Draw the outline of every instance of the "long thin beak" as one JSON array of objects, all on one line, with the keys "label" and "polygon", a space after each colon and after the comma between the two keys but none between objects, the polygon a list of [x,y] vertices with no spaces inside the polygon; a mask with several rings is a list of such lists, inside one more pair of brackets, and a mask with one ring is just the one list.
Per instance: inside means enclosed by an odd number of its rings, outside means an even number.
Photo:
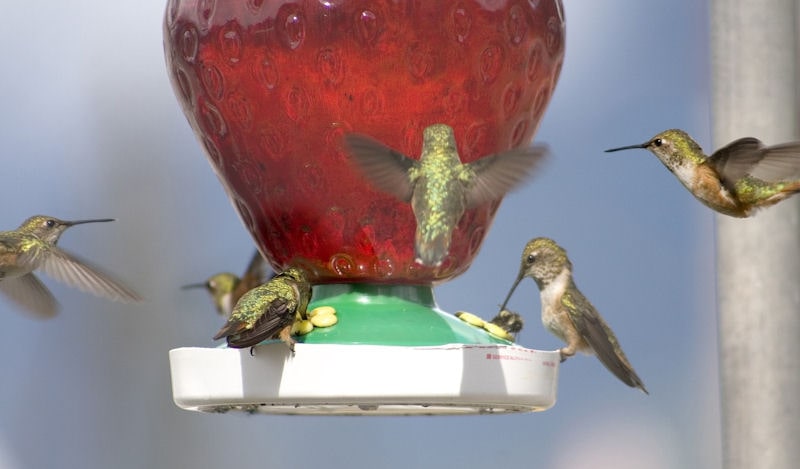
[{"label": "long thin beak", "polygon": [[518,285],[524,277],[524,275],[521,271],[508,293],[501,307],[500,306],[500,311],[504,310],[506,309],[506,305]]},{"label": "long thin beak", "polygon": [[647,148],[649,142],[641,144],[625,146],[611,149],[605,150],[605,152],[614,152],[623,150],[634,149],[643,149]]},{"label": "long thin beak", "polygon": [[76,225],[89,223],[108,222],[115,221],[115,219],[108,218],[106,219],[93,219],[83,220],[69,221],[65,221],[64,224],[68,226],[72,226]]},{"label": "long thin beak", "polygon": [[190,289],[203,288],[207,288],[207,283],[193,283],[195,284],[190,284],[182,286],[181,289]]}]

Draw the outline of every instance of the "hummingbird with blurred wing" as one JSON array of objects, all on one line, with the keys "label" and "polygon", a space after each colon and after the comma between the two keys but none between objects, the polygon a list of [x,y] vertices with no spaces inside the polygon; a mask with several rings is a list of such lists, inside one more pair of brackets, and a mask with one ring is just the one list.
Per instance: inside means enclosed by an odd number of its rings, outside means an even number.
[{"label": "hummingbird with blurred wing", "polygon": [[593,306],[578,289],[573,280],[571,263],[567,256],[566,251],[552,240],[547,238],[535,238],[525,245],[518,275],[500,310],[504,310],[509,299],[522,279],[528,276],[535,281],[540,291],[542,322],[549,331],[565,342],[567,346],[559,349],[562,361],[572,356],[578,351],[595,354],[605,367],[628,386],[639,388],[647,394],[649,393],[629,362],[613,332]]},{"label": "hummingbird with blurred wing", "polygon": [[56,246],[61,235],[69,227],[81,224],[113,221],[113,219],[98,219],[71,221],[66,221],[51,217],[38,215],[26,219],[17,230],[0,232],[0,292],[28,312],[43,318],[52,317],[57,313],[58,303],[46,286],[35,276],[34,271],[41,270],[50,276],[70,286],[97,296],[120,302],[138,302],[142,298],[132,290],[105,273]]},{"label": "hummingbird with blurred wing", "polygon": [[265,340],[279,338],[294,352],[295,341],[291,336],[291,330],[297,316],[306,319],[306,310],[311,297],[312,290],[304,272],[297,268],[290,268],[274,277],[266,283],[252,289],[244,294],[235,305],[228,321],[212,339],[218,340],[226,336],[229,347],[234,348],[252,347]]},{"label": "hummingbird with blurred wing", "polygon": [[241,278],[230,272],[224,272],[213,275],[204,282],[186,285],[182,289],[204,288],[211,296],[217,312],[227,319],[230,315],[235,305],[244,293],[264,283],[269,279],[266,263],[257,249]]},{"label": "hummingbird with blurred wing", "polygon": [[439,266],[448,253],[453,231],[466,210],[502,198],[504,194],[526,179],[537,163],[541,161],[548,151],[545,145],[535,145],[529,148],[521,148],[483,157],[471,163],[462,163],[457,150],[453,129],[445,124],[435,124],[424,129],[421,156],[417,161],[367,136],[359,134],[347,134],[344,138],[345,145],[355,164],[374,186],[402,201],[410,203],[416,219],[415,249],[418,263],[428,266]]},{"label": "hummingbird with blurred wing", "polygon": [[757,210],[777,203],[800,191],[800,141],[766,147],[760,140],[751,137],[741,138],[721,148],[709,156],[705,155],[699,145],[682,130],[672,129],[660,133],[644,143],[605,150],[609,152],[638,148],[650,150],[680,181],[697,199],[715,211],[734,217],[749,217]]}]

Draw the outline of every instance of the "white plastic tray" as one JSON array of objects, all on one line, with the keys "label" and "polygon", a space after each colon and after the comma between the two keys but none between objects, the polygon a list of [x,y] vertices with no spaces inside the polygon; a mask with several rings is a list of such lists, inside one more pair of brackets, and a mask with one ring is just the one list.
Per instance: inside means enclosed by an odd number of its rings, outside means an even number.
[{"label": "white plastic tray", "polygon": [[514,345],[470,345],[458,344],[419,347],[368,345],[296,344],[294,357],[282,342],[256,346],[251,357],[250,349],[204,348],[187,347],[170,350],[170,360],[174,402],[183,409],[208,412],[245,411],[253,413],[335,415],[415,415],[529,412],[545,410],[555,405],[559,364],[559,352],[533,350]]}]

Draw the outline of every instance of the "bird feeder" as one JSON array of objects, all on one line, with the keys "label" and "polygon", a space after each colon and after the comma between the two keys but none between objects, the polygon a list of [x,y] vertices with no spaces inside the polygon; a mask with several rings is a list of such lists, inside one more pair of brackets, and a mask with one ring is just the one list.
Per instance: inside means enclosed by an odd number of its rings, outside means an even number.
[{"label": "bird feeder", "polygon": [[294,356],[280,343],[259,345],[254,351],[223,348],[181,348],[170,351],[174,400],[183,408],[208,411],[234,409],[284,413],[373,414],[510,412],[546,409],[555,403],[558,353],[529,350],[474,327],[437,308],[431,287],[464,273],[478,253],[501,201],[467,210],[454,231],[448,254],[440,265],[426,266],[415,261],[414,238],[416,222],[410,206],[374,188],[349,162],[341,141],[348,131],[369,135],[416,159],[419,155],[424,127],[441,122],[453,127],[462,163],[530,143],[555,87],[564,56],[564,22],[560,0],[519,1],[259,0],[169,0],[164,21],[164,43],[167,66],[176,96],[222,185],[262,254],[278,272],[291,265],[304,269],[315,287],[311,307],[326,305],[336,308],[339,321],[334,327],[317,329],[299,339]]}]

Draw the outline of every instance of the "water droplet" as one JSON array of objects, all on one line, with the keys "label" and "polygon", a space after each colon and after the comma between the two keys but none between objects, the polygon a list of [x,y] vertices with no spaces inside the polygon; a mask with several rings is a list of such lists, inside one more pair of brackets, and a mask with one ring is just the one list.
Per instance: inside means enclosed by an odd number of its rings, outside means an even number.
[{"label": "water droplet", "polygon": [[561,23],[559,19],[555,17],[550,17],[547,22],[547,31],[545,39],[545,43],[548,51],[551,55],[557,54],[560,47],[562,34]]},{"label": "water droplet", "polygon": [[373,87],[371,87],[364,90],[359,97],[358,101],[358,105],[362,115],[375,117],[383,114],[385,105],[382,93]]},{"label": "water droplet", "polygon": [[267,157],[273,160],[281,160],[283,153],[285,147],[283,134],[277,132],[273,130],[268,129],[260,131],[258,139],[258,147]]},{"label": "water droplet", "polygon": [[491,83],[496,79],[500,72],[503,65],[504,60],[502,47],[497,44],[491,44],[482,51],[479,61],[480,65],[480,75],[484,83]]},{"label": "water droplet", "polygon": [[238,212],[243,223],[248,230],[249,231],[254,234],[257,232],[253,214],[252,213],[245,202],[239,197],[234,197],[234,204],[237,211]]},{"label": "water droplet", "polygon": [[177,83],[181,98],[184,104],[189,106],[193,106],[193,95],[191,85],[188,77],[186,73],[180,68],[176,67],[173,71],[173,75],[175,78],[175,82]]},{"label": "water droplet", "polygon": [[355,263],[353,259],[350,255],[342,253],[332,255],[329,262],[332,271],[338,275],[344,277],[349,277],[355,270]]},{"label": "water droplet", "polygon": [[198,0],[196,7],[197,9],[198,25],[200,25],[203,30],[207,29],[211,21],[214,12],[215,6],[215,0]]},{"label": "water droplet", "polygon": [[296,122],[304,121],[307,118],[310,105],[310,98],[304,89],[298,86],[296,86],[291,88],[285,97],[285,107],[287,115],[290,119]]},{"label": "water droplet", "polygon": [[356,22],[356,28],[358,36],[364,45],[370,45],[375,42],[379,34],[379,29],[378,18],[376,14],[369,10],[362,10],[358,16]]},{"label": "water droplet", "polygon": [[251,160],[243,158],[233,162],[232,168],[244,183],[250,197],[257,197],[262,194],[264,185],[261,174]]},{"label": "water droplet", "polygon": [[200,104],[200,112],[201,120],[205,128],[205,131],[210,134],[214,134],[220,137],[224,137],[227,132],[227,126],[221,114],[217,108],[207,101],[203,100]]},{"label": "water droplet", "polygon": [[187,63],[193,63],[195,60],[197,55],[199,44],[197,31],[193,26],[189,25],[183,31],[180,38],[180,48],[182,56]]},{"label": "water droplet", "polygon": [[219,33],[220,46],[223,56],[225,56],[229,63],[233,65],[240,61],[242,52],[242,39],[240,30],[238,24],[234,22],[228,22]]},{"label": "water droplet", "polygon": [[248,129],[252,126],[253,120],[251,106],[247,99],[242,95],[237,93],[229,96],[227,100],[227,105],[232,124],[244,129]]},{"label": "water droplet", "polygon": [[512,132],[511,141],[511,147],[514,148],[521,146],[529,125],[528,119],[524,118],[516,124]]},{"label": "water droplet", "polygon": [[388,278],[393,276],[395,268],[393,261],[389,258],[377,258],[373,260],[372,271],[370,274],[370,277],[384,278]]},{"label": "water droplet", "polygon": [[542,47],[544,47],[540,41],[536,41],[533,45],[531,49],[527,65],[527,76],[530,81],[535,81],[537,74],[539,73],[542,61],[542,56],[544,52]]},{"label": "water droplet", "polygon": [[284,44],[290,49],[294,50],[301,46],[305,38],[306,32],[306,27],[304,18],[301,11],[297,5],[291,4],[284,4],[281,8],[278,14],[278,18],[283,18],[283,20],[279,21],[280,33]]},{"label": "water droplet", "polygon": [[264,3],[264,0],[247,0],[247,6],[250,11],[254,13],[258,13]]},{"label": "water droplet", "polygon": [[422,79],[431,74],[434,68],[435,60],[432,50],[428,46],[421,43],[414,43],[407,48],[406,56],[406,60],[409,72],[416,78]]},{"label": "water droplet", "polygon": [[221,171],[222,167],[222,157],[220,152],[215,143],[210,138],[206,136],[202,136],[202,143],[206,151],[207,156],[212,164],[217,170],[217,171]]},{"label": "water droplet", "polygon": [[526,19],[524,10],[519,4],[515,4],[510,9],[506,21],[506,27],[510,42],[514,45],[519,45],[523,40],[526,34],[528,25]]},{"label": "water droplet", "polygon": [[344,67],[340,52],[330,48],[323,48],[318,53],[316,59],[317,68],[319,72],[324,78],[325,83],[328,85],[337,85],[342,81],[344,74]]},{"label": "water droplet", "polygon": [[479,250],[485,235],[485,229],[481,226],[476,224],[470,225],[469,248],[469,257],[475,256],[478,251]]},{"label": "water droplet", "polygon": [[222,74],[215,64],[211,62],[206,62],[202,64],[201,73],[201,81],[205,90],[212,99],[218,101],[223,97],[224,91],[224,79]]},{"label": "water droplet", "polygon": [[471,30],[472,22],[472,17],[462,3],[458,3],[451,13],[452,30],[455,37],[458,42],[463,43],[467,38]]},{"label": "water droplet", "polygon": [[503,111],[506,117],[510,117],[516,109],[516,108],[521,96],[521,90],[515,83],[510,83],[504,91],[502,99],[502,103]]},{"label": "water droplet", "polygon": [[276,66],[273,60],[269,57],[264,57],[261,61],[256,61],[253,67],[253,72],[259,82],[268,90],[273,90],[277,85],[279,78],[279,74]]}]

